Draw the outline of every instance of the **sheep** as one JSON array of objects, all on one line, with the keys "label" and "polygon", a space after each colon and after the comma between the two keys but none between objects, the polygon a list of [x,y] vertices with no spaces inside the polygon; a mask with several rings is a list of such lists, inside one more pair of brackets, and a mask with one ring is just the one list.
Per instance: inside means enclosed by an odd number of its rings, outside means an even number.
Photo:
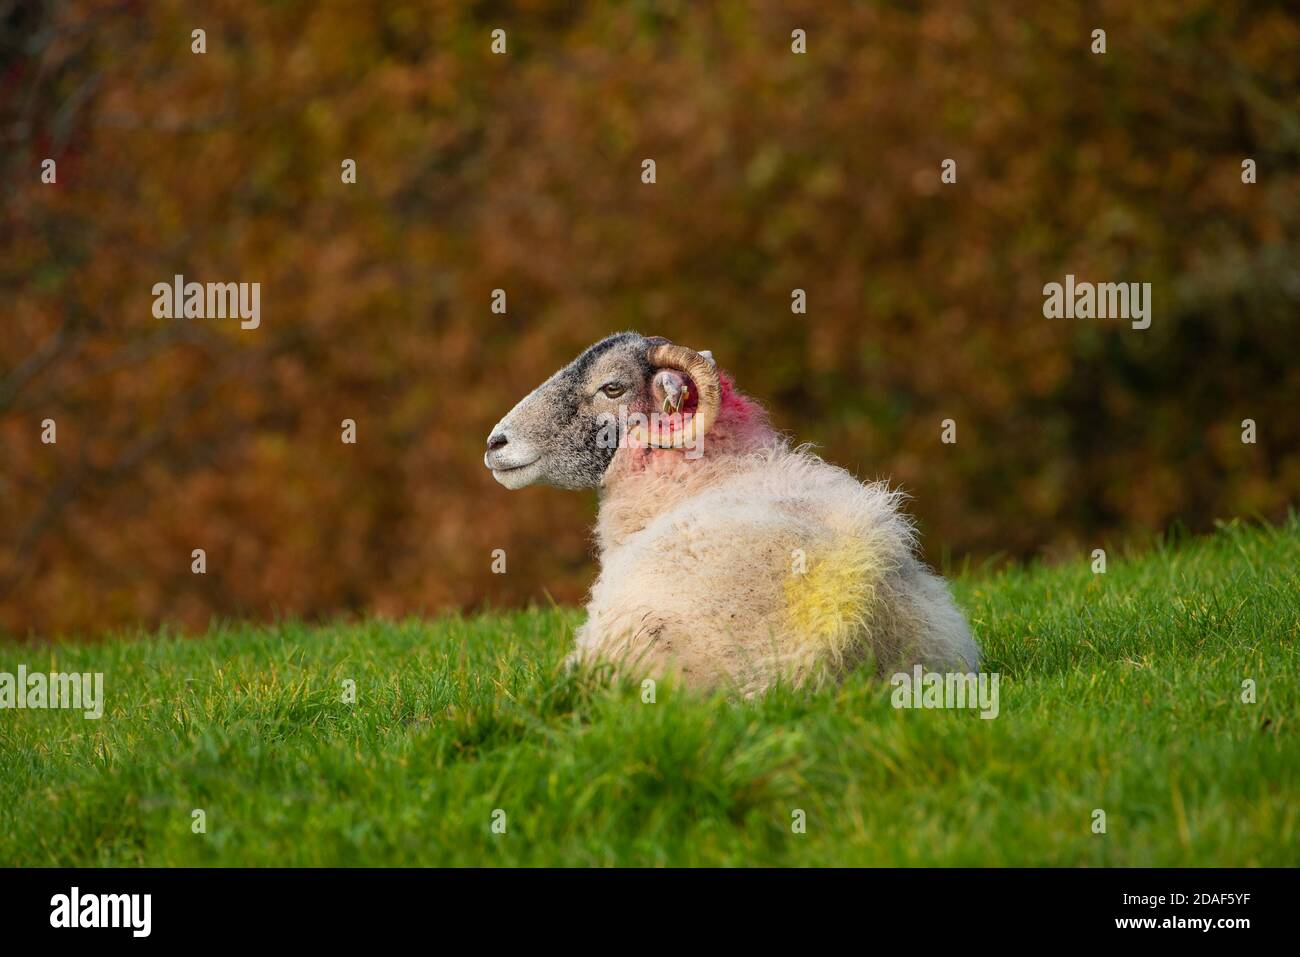
[{"label": "sheep", "polygon": [[609,663],[615,671],[654,677],[673,675],[688,688],[760,694],[778,683],[812,687],[838,681],[861,666],[882,675],[919,664],[933,670],[978,668],[979,651],[945,584],[917,558],[914,525],[900,508],[905,495],[882,482],[864,483],[774,431],[762,406],[738,391],[708,353],[625,331],[594,344],[525,397],[490,431],[484,460],[497,482],[511,490],[542,483],[565,489],[597,489],[600,503],[595,535],[600,567],[570,659],[575,664]]}]

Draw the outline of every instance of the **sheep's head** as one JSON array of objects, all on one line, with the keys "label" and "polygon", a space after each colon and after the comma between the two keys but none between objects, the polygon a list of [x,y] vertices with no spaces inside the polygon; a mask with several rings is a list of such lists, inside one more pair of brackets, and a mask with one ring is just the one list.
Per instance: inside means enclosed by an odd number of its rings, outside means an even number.
[{"label": "sheep's head", "polygon": [[539,483],[569,489],[597,487],[619,447],[670,447],[691,451],[700,449],[706,432],[717,417],[721,394],[719,377],[711,357],[661,339],[628,332],[615,335],[596,343],[524,398],[491,431],[484,460],[498,482],[511,489]]}]

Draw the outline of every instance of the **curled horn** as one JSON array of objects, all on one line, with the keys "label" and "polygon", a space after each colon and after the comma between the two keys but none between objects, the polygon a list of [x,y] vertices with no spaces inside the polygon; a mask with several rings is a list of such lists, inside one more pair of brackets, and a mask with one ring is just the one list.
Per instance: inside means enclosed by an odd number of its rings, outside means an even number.
[{"label": "curled horn", "polygon": [[721,384],[717,368],[710,358],[686,347],[659,339],[653,339],[646,355],[649,362],[654,369],[669,368],[682,372],[692,380],[697,391],[697,407],[691,419],[679,430],[670,434],[659,429],[637,430],[643,444],[656,447],[694,447],[713,425],[719,413],[721,401]]}]

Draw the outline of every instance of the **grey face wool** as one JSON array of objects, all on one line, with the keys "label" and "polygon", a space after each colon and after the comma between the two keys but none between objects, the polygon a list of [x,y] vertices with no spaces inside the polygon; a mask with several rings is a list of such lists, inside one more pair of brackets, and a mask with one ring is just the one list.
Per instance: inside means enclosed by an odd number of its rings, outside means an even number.
[{"label": "grey face wool", "polygon": [[651,408],[651,366],[645,356],[652,342],[638,333],[618,333],[595,344],[525,397],[492,430],[484,460],[498,482],[512,490],[532,484],[545,484],[566,489],[598,488],[619,444],[617,434],[611,442],[608,423],[627,417],[628,411],[648,414]]}]

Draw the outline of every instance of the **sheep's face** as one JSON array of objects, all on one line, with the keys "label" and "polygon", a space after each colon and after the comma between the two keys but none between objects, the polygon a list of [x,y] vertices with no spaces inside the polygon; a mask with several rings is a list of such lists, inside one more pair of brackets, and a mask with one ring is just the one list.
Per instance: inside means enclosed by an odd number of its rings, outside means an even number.
[{"label": "sheep's face", "polygon": [[622,426],[631,414],[645,415],[665,399],[665,394],[686,384],[684,378],[670,370],[654,370],[645,356],[653,341],[635,333],[620,333],[595,344],[525,397],[491,430],[484,462],[498,482],[511,490],[539,483],[567,489],[597,488],[624,437]]}]

